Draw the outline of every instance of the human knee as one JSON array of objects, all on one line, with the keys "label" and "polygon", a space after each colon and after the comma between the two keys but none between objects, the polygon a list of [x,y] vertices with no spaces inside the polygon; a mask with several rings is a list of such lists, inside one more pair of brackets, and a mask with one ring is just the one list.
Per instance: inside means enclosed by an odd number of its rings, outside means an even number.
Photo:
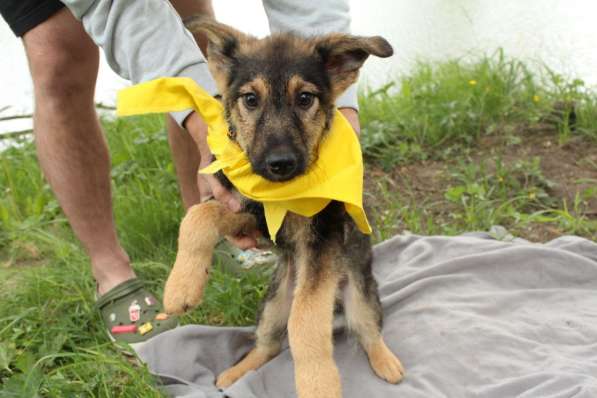
[{"label": "human knee", "polygon": [[93,94],[99,63],[99,50],[84,31],[78,22],[73,20],[69,13],[63,13],[28,32],[23,38],[36,94],[52,99],[70,98],[85,95]]},{"label": "human knee", "polygon": [[36,96],[47,100],[61,102],[70,102],[74,99],[93,95],[95,84],[95,75],[89,73],[85,70],[86,65],[77,62],[65,54],[52,54],[38,67],[32,69],[32,74]]}]

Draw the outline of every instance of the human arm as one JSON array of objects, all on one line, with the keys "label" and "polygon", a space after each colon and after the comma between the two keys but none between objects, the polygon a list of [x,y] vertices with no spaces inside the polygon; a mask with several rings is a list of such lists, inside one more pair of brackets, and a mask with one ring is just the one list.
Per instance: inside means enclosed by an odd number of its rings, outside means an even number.
[{"label": "human arm", "polygon": [[161,77],[182,76],[191,78],[212,95],[216,93],[215,83],[208,70],[206,61],[190,33],[186,30],[179,16],[168,1],[160,0],[126,1],[92,0],[61,0],[82,23],[85,30],[96,44],[103,49],[108,64],[118,75],[135,83],[146,81]]}]

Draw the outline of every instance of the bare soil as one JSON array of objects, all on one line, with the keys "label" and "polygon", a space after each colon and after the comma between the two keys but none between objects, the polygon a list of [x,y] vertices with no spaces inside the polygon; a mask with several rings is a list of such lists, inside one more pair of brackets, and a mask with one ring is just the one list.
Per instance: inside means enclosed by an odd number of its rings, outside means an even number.
[{"label": "bare soil", "polygon": [[[429,216],[438,222],[450,222],[449,214],[454,210],[454,206],[444,198],[445,191],[455,183],[449,172],[462,160],[468,158],[470,162],[478,163],[497,157],[501,158],[504,165],[512,165],[521,160],[528,160],[539,156],[542,175],[553,184],[548,190],[548,194],[560,203],[567,202],[569,211],[577,194],[595,185],[597,178],[597,142],[576,136],[560,146],[557,135],[548,129],[535,128],[517,134],[518,139],[514,141],[506,135],[490,135],[482,138],[471,151],[469,156],[438,161],[436,160],[422,161],[398,167],[389,173],[379,168],[369,166],[366,171],[365,188],[374,197],[379,199],[372,206],[378,210],[384,207],[383,200],[374,181],[384,178],[392,187],[408,197],[412,205],[441,204],[429,207]],[[516,235],[531,241],[544,242],[560,236],[564,233],[555,225],[548,223],[535,223],[525,227],[509,226],[510,230]],[[597,219],[597,197],[593,196],[584,202],[583,215],[590,219]],[[490,172],[493,162],[485,162]]]}]

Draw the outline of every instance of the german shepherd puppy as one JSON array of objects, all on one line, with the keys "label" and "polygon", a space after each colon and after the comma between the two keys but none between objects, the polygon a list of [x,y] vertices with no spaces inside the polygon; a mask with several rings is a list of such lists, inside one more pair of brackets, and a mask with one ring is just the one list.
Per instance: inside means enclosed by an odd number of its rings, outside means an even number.
[{"label": "german shepherd puppy", "polygon": [[[220,389],[229,386],[249,371],[258,368],[280,352],[283,339],[287,332],[295,369],[296,388],[300,398],[338,398],[342,397],[339,373],[333,358],[332,324],[336,303],[342,301],[348,327],[356,336],[367,354],[374,372],[389,383],[398,383],[404,375],[401,363],[385,344],[381,336],[382,310],[371,268],[372,254],[369,236],[360,232],[340,202],[332,202],[312,219],[288,213],[276,239],[279,258],[258,322],[255,347],[236,365],[220,374],[216,383]],[[287,181],[307,171],[317,157],[319,144],[328,132],[335,112],[335,99],[357,80],[359,69],[369,56],[390,57],[394,49],[381,37],[360,37],[343,34],[331,34],[306,39],[289,33],[258,39],[211,20],[195,18],[186,22],[191,31],[204,33],[208,39],[208,65],[221,94],[231,138],[236,141],[248,157],[255,173],[271,181]],[[177,257],[165,288],[165,307],[167,312],[179,314],[199,304],[212,260],[214,246],[222,236],[246,233],[256,227],[268,237],[262,204],[243,198],[243,212],[234,214],[216,200],[197,205],[189,209],[181,224]],[[218,177],[229,190],[234,188],[220,172]]]}]

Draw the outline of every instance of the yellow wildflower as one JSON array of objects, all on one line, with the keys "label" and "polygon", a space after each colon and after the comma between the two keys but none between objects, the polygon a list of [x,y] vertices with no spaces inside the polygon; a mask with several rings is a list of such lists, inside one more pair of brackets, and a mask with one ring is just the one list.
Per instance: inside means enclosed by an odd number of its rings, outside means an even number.
[{"label": "yellow wildflower", "polygon": [[541,98],[539,97],[541,96],[535,95],[533,97],[533,102],[537,103],[540,102]]},{"label": "yellow wildflower", "polygon": [[477,85],[477,81],[473,79],[474,80],[469,80],[468,84],[472,86],[473,86]]}]

